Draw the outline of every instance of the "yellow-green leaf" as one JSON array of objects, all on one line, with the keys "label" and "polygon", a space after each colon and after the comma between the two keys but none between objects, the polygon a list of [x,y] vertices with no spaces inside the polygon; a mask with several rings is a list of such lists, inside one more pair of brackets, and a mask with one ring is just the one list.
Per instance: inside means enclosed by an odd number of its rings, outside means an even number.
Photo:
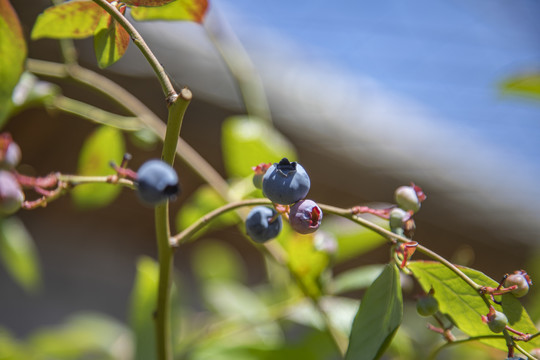
[{"label": "yellow-green leaf", "polygon": [[0,0],[0,128],[6,119],[12,106],[11,95],[23,71],[27,52],[26,45],[19,20],[13,8],[8,0]]},{"label": "yellow-green leaf", "polygon": [[177,0],[163,6],[155,7],[139,7],[131,9],[131,14],[134,19],[139,21],[148,20],[195,21],[194,22],[202,23],[208,7],[208,0]]},{"label": "yellow-green leaf", "polygon": [[[101,126],[90,135],[86,140],[79,156],[78,171],[79,175],[92,176],[98,176],[114,174],[114,170],[110,167],[111,160],[119,164],[125,152],[124,140],[121,132],[115,128],[105,126]],[[121,190],[120,186],[111,184],[82,184],[73,189],[72,193],[72,197],[76,204],[83,208],[95,208],[107,205],[115,199]]]},{"label": "yellow-green leaf", "polygon": [[96,28],[100,21],[104,17],[109,17],[105,10],[91,0],[71,0],[49,8],[39,15],[32,30],[31,39],[48,38],[68,38],[79,39],[88,37],[93,35]]},{"label": "yellow-green leaf", "polygon": [[41,282],[39,262],[36,249],[32,238],[22,222],[14,216],[9,218],[0,219],[0,254],[3,264],[15,280],[27,291],[35,291]]},{"label": "yellow-green leaf", "polygon": [[292,161],[296,161],[296,153],[292,145],[278,132],[269,125],[261,120],[242,116],[235,116],[225,120],[222,127],[222,143],[224,163],[228,174],[232,177],[245,177],[253,175],[252,167],[261,163],[278,162],[284,157],[288,158]]},{"label": "yellow-green leaf", "polygon": [[121,58],[126,51],[130,41],[130,37],[126,30],[116,21],[109,16],[102,19],[96,29],[94,40],[94,47],[99,68],[105,68],[113,64]]},{"label": "yellow-green leaf", "polygon": [[[477,292],[456,274],[441,263],[429,261],[412,261],[407,265],[426,293],[433,287],[435,298],[438,300],[440,311],[450,316],[458,328],[469,336],[494,335],[480,317],[488,313],[488,308]],[[502,306],[494,303],[492,304],[497,311],[504,312],[508,319],[511,327],[519,331],[527,333],[537,333],[536,328],[518,299],[509,293],[502,297]],[[459,267],[464,273],[479,285],[495,287],[499,284],[484,274],[476,270],[464,267]],[[488,339],[481,342],[502,350],[507,350],[505,339]],[[530,350],[535,347],[540,347],[540,340],[536,338],[529,342],[520,344],[526,349]]]},{"label": "yellow-green leaf", "polygon": [[157,7],[165,5],[176,0],[124,0],[123,3],[130,6],[155,7]]},{"label": "yellow-green leaf", "polygon": [[135,339],[135,360],[144,360],[153,358],[155,354],[155,345],[154,322],[153,315],[156,305],[156,296],[158,287],[159,267],[156,261],[148,257],[143,257],[138,260],[135,282],[131,295],[130,316],[130,323]]},{"label": "yellow-green leaf", "polygon": [[540,100],[540,72],[532,72],[519,75],[515,76],[508,79],[501,84],[501,88],[504,94],[511,94],[518,95],[535,99]]},{"label": "yellow-green leaf", "polygon": [[305,289],[309,292],[310,296],[318,297],[322,294],[321,287],[321,276],[330,262],[330,256],[327,252],[317,249],[315,242],[315,234],[301,235],[296,233],[284,241],[284,246],[288,254],[289,267],[295,274],[302,283]]}]

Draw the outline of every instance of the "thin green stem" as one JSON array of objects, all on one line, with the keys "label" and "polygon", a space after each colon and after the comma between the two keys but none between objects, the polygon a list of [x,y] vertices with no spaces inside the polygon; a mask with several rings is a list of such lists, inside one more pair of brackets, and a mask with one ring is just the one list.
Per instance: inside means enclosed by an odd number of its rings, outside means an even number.
[{"label": "thin green stem", "polygon": [[519,344],[515,343],[514,344],[514,348],[524,355],[529,359],[527,360],[539,360],[534,356],[532,355],[521,346]]},{"label": "thin green stem", "polygon": [[264,198],[256,199],[243,200],[227,204],[205,215],[178,234],[170,238],[172,247],[177,247],[181,244],[189,241],[195,234],[206,226],[214,219],[230,211],[232,211],[242,207],[261,205],[273,205],[270,200]]},{"label": "thin green stem", "polygon": [[[169,204],[166,202],[155,207],[155,216],[156,236],[158,247],[159,277],[155,320],[156,328],[156,341],[158,360],[172,360],[172,344],[170,318],[172,277],[173,263],[173,250],[170,244]],[[177,144],[184,115],[192,97],[191,92],[187,89],[183,89],[171,105],[168,112],[168,123],[162,151],[162,160],[169,164],[173,165]]]},{"label": "thin green stem", "polygon": [[139,130],[144,127],[139,118],[119,115],[106,111],[102,109],[86,103],[60,95],[59,95],[50,104],[53,108],[82,118],[96,123],[108,125],[127,131],[134,131]]},{"label": "thin green stem", "polygon": [[92,0],[110,14],[128,33],[131,37],[133,41],[139,48],[154,71],[162,87],[162,89],[167,99],[175,96],[176,92],[171,82],[164,69],[160,63],[137,30],[135,28],[114,5],[105,0]]},{"label": "thin green stem", "polygon": [[[319,204],[323,212],[327,212],[347,218],[381,235],[392,241],[397,241],[403,243],[411,242],[411,240],[403,236],[394,233],[375,224],[370,221],[356,215],[349,209],[345,209],[332,206]],[[457,267],[441,256],[421,245],[418,245],[417,250],[421,252],[435,260],[440,262],[461,278],[477,292],[481,295],[485,302],[489,305],[489,301],[480,292],[483,287],[472,280]]]},{"label": "thin green stem", "polygon": [[135,189],[134,181],[124,178],[118,178],[117,175],[103,176],[89,176],[75,175],[57,174],[56,176],[59,181],[67,183],[70,185],[75,186],[84,184],[97,183],[103,183],[116,184]]}]

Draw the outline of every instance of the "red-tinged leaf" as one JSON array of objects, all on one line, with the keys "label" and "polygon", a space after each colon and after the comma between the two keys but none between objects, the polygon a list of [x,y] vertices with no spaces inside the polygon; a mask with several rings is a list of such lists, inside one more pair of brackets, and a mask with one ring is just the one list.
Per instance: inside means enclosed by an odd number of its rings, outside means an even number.
[{"label": "red-tinged leaf", "polygon": [[124,0],[126,1],[121,1],[125,4],[130,6],[153,7],[157,7],[165,5],[172,2],[177,1],[175,0]]},{"label": "red-tinged leaf", "polygon": [[11,96],[14,88],[17,84],[23,70],[27,52],[26,45],[18,18],[13,8],[8,0],[0,0],[0,127],[8,115],[12,105]]},{"label": "red-tinged leaf", "polygon": [[121,25],[109,16],[109,17],[102,20],[98,26],[94,38],[94,47],[99,68],[103,68],[108,67],[120,59],[126,51],[130,41],[130,36]]},{"label": "red-tinged leaf", "polygon": [[31,36],[32,39],[47,38],[67,38],[80,39],[93,35],[101,19],[107,15],[105,10],[90,0],[73,0],[49,8],[39,15],[33,28]]},{"label": "red-tinged leaf", "polygon": [[139,21],[148,20],[152,20],[191,21],[201,23],[203,20],[208,8],[208,0],[177,0],[166,5],[158,7],[147,8],[140,7],[131,9],[131,14],[134,19]]}]

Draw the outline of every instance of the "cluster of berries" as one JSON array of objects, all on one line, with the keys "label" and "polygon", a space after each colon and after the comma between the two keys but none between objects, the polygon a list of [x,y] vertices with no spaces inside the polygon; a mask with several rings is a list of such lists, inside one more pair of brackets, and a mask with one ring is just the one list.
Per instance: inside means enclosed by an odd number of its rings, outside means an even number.
[{"label": "cluster of berries", "polygon": [[397,206],[391,209],[389,215],[390,227],[391,231],[399,235],[404,235],[410,237],[408,233],[412,232],[414,229],[414,221],[412,221],[412,217],[416,212],[420,210],[421,204],[427,197],[419,186],[412,184],[409,186],[401,186],[396,189],[394,196]]},{"label": "cluster of berries", "polygon": [[255,174],[252,181],[256,187],[262,189],[264,195],[275,204],[274,208],[263,206],[254,207],[247,216],[245,224],[247,233],[255,242],[262,243],[274,238],[279,234],[282,228],[282,222],[281,213],[286,215],[292,228],[297,232],[303,234],[314,233],[320,226],[323,214],[319,206],[313,200],[305,199],[310,189],[310,179],[304,168],[296,162],[290,162],[287,158],[283,158],[279,163],[258,165],[254,168]]},{"label": "cluster of berries", "polygon": [[16,177],[14,169],[19,163],[21,159],[21,151],[19,146],[12,139],[11,135],[7,133],[2,133],[0,136],[0,215],[10,215],[17,211],[21,206],[25,199],[25,195],[19,182]]}]

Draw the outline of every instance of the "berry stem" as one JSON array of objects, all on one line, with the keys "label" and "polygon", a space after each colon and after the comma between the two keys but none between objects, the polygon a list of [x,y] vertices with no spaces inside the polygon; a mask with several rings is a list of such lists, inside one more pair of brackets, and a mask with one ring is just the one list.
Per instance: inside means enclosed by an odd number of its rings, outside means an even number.
[{"label": "berry stem", "polygon": [[[114,102],[122,108],[137,117],[142,124],[152,131],[155,135],[164,140],[166,131],[166,126],[161,119],[142,102],[125,89],[109,79],[100,74],[76,64],[68,66],[58,63],[34,59],[27,59],[27,69],[36,75],[64,79],[69,79],[94,90]],[[181,138],[178,138],[176,150],[177,154],[190,169],[219,193],[222,198],[226,200],[231,200],[228,191],[228,184],[221,176],[203,157]],[[58,110],[64,110],[62,107]]]}]

